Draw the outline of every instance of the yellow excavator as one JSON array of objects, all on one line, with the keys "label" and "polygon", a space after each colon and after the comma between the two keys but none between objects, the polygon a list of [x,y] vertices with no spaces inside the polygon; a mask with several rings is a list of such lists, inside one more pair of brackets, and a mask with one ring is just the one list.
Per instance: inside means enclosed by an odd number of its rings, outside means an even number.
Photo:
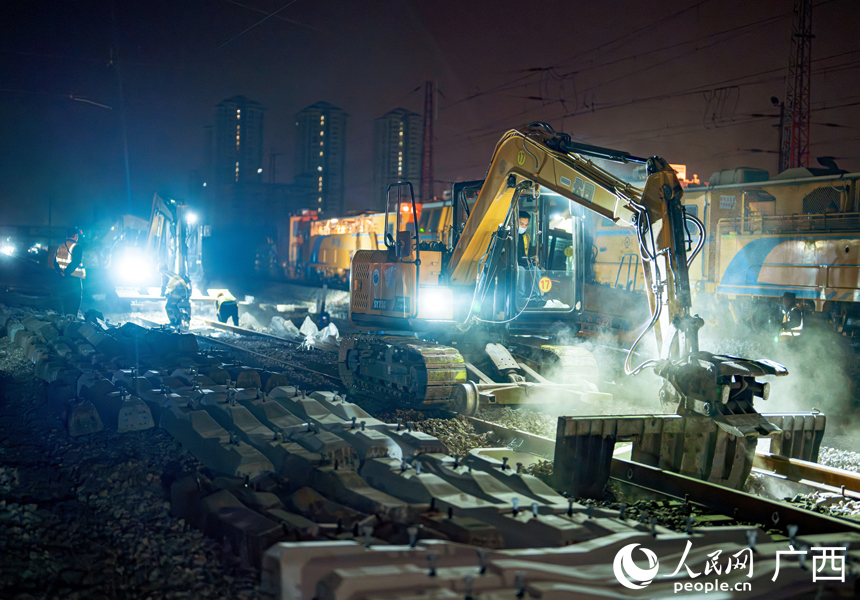
[{"label": "yellow excavator", "polygon": [[[700,351],[697,333],[705,322],[692,312],[688,268],[706,238],[703,223],[683,209],[681,186],[672,168],[661,157],[639,158],[624,152],[578,143],[543,122],[508,131],[497,144],[486,176],[471,207],[460,199],[469,189],[454,190],[453,236],[448,246],[421,244],[413,225],[402,221],[401,203],[415,201],[410,184],[396,184],[387,190],[397,208],[386,215],[386,249],[354,253],[350,278],[350,321],[365,332],[344,337],[340,348],[339,369],[342,380],[353,393],[396,400],[402,407],[446,409],[473,415],[480,404],[513,405],[555,403],[606,398],[597,388],[599,366],[593,355],[572,338],[610,332],[628,348],[623,368],[628,376],[650,367],[664,380],[660,400],[677,407],[678,413],[709,416],[732,435],[765,435],[776,430],[753,406],[755,397],[767,398],[770,386],[757,378],[788,373],[784,366],[768,360],[755,361]],[[589,210],[636,232],[649,294],[649,306],[638,309],[632,294],[588,282],[586,275],[591,244],[586,242],[584,222]],[[647,164],[648,179],[641,190],[599,167],[592,159]],[[660,357],[632,367],[636,349],[648,331],[655,331]]]}]

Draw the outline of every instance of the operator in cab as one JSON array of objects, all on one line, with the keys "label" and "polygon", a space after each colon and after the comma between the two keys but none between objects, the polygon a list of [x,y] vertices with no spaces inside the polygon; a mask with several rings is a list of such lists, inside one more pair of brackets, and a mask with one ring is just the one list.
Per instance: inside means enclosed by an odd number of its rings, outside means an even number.
[{"label": "operator in cab", "polygon": [[781,315],[782,319],[779,335],[780,339],[796,337],[800,335],[803,329],[803,315],[801,307],[796,304],[796,294],[791,292],[785,292],[782,297]]},{"label": "operator in cab", "polygon": [[166,263],[161,263],[158,270],[162,275],[162,284],[161,295],[166,298],[165,311],[171,326],[178,328],[184,323],[190,325],[191,310],[190,303],[191,288],[185,278],[169,270]]},{"label": "operator in cab", "polygon": [[82,280],[87,276],[82,265],[82,256],[83,248],[79,241],[81,230],[75,227],[68,231],[66,240],[58,248],[54,260],[53,268],[59,276],[59,291],[58,296],[60,300],[63,314],[68,316],[77,317],[82,298]]},{"label": "operator in cab", "polygon": [[535,250],[531,243],[531,239],[528,230],[531,218],[528,211],[520,210],[518,221],[517,264],[518,268],[518,283],[517,288],[519,297],[526,300],[539,295],[536,285],[539,275],[536,263]]},{"label": "operator in cab", "polygon": [[219,292],[216,298],[216,310],[219,323],[226,323],[232,318],[234,326],[239,326],[238,301],[228,292]]}]

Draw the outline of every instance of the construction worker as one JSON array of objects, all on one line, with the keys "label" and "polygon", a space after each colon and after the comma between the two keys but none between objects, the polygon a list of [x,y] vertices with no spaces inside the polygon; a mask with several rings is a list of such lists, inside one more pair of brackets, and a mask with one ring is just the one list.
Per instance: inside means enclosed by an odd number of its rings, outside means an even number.
[{"label": "construction worker", "polygon": [[179,328],[184,321],[190,326],[190,317],[191,313],[190,300],[190,287],[185,279],[177,274],[170,271],[165,263],[159,264],[159,271],[162,275],[162,285],[161,294],[166,297],[165,309],[170,325]]},{"label": "construction worker", "polygon": [[517,284],[518,295],[522,300],[527,300],[540,294],[535,284],[539,274],[532,248],[530,244],[530,235],[528,231],[530,220],[530,213],[520,209],[518,217],[518,232],[519,238],[517,246],[518,286]]},{"label": "construction worker", "polygon": [[58,248],[54,260],[53,268],[59,276],[59,291],[58,296],[60,300],[63,314],[76,317],[80,308],[82,297],[82,281],[86,274],[82,264],[82,245],[78,241],[82,231],[75,227],[68,231],[66,240]]},{"label": "construction worker", "polygon": [[237,300],[228,292],[219,292],[216,298],[216,310],[219,323],[226,323],[232,317],[234,327],[239,325],[238,306]]},{"label": "construction worker", "polygon": [[796,294],[791,292],[785,292],[782,297],[782,305],[781,310],[782,318],[780,328],[779,339],[796,337],[801,334],[803,327],[803,315],[801,307],[796,304]]}]

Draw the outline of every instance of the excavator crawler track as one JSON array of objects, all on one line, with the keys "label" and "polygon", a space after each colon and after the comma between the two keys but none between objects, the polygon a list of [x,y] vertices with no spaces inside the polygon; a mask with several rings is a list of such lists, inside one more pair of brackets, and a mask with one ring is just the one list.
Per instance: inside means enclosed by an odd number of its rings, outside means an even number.
[{"label": "excavator crawler track", "polygon": [[342,381],[351,392],[377,399],[389,399],[410,407],[444,407],[454,399],[455,390],[458,385],[466,382],[466,370],[463,357],[456,349],[429,341],[410,337],[389,335],[356,334],[345,337],[341,342],[338,365]]}]

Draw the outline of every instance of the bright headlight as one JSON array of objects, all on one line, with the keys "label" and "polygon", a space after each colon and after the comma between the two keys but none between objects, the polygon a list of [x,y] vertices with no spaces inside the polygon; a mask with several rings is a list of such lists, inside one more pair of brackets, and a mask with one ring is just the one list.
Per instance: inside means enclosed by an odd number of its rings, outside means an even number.
[{"label": "bright headlight", "polygon": [[419,288],[419,295],[418,299],[419,305],[418,318],[437,320],[449,320],[453,319],[453,296],[451,288],[427,287],[423,286]]},{"label": "bright headlight", "polygon": [[147,283],[151,280],[155,272],[150,263],[144,257],[134,254],[126,254],[119,260],[115,273],[115,277],[119,282],[132,285],[138,285]]},{"label": "bright headlight", "polygon": [[15,252],[15,248],[13,245],[9,244],[5,244],[1,246],[0,247],[0,252],[7,255],[12,256]]}]

